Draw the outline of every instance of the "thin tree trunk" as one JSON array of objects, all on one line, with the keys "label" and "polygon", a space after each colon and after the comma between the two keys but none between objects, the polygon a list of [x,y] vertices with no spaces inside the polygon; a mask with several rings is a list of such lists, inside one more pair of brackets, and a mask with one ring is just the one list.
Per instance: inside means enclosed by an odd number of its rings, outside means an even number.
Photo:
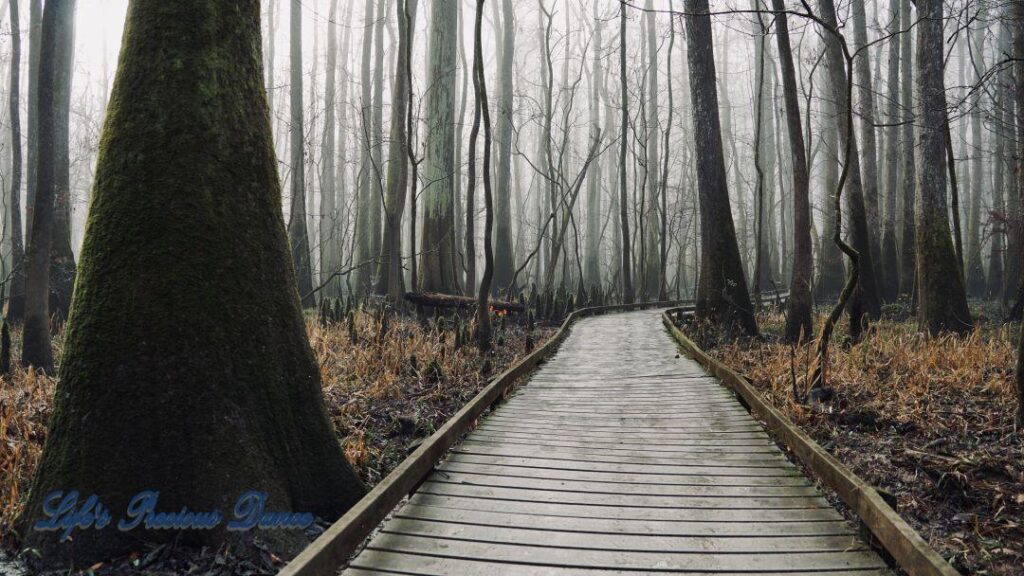
[{"label": "thin tree trunk", "polygon": [[370,206],[376,194],[375,177],[379,167],[374,165],[373,150],[373,80],[372,76],[373,38],[376,27],[374,19],[375,4],[373,0],[366,0],[364,5],[363,28],[363,37],[360,61],[360,80],[361,90],[357,108],[360,112],[359,120],[356,124],[357,140],[360,144],[360,160],[355,205],[356,213],[355,222],[356,274],[355,290],[357,297],[362,297],[369,292],[373,264],[372,259],[376,256],[372,250],[372,226],[370,212]]},{"label": "thin tree trunk", "polygon": [[511,197],[512,183],[511,172],[514,100],[513,102],[513,67],[515,59],[515,30],[516,22],[512,0],[502,0],[502,31],[499,77],[500,91],[497,112],[497,150],[498,150],[495,197],[495,221],[496,243],[494,249],[494,292],[507,292],[516,288],[510,285],[515,266],[512,238],[511,209]]},{"label": "thin tree trunk", "polygon": [[[849,100],[846,96],[851,89],[846,72],[847,65],[840,38],[830,33],[826,33],[826,56],[831,80],[830,84],[833,100],[837,103],[839,132],[844,144],[844,169],[848,168],[848,177],[845,183],[850,243],[859,255],[859,276],[849,308],[851,337],[857,341],[866,318],[875,319],[880,316],[880,306],[871,255],[869,232],[861,179],[859,150],[855,132],[847,119],[852,113]],[[837,30],[837,21],[833,0],[818,0],[821,19],[828,25]]]},{"label": "thin tree trunk", "polygon": [[[1016,76],[1016,84],[1015,95],[1017,116],[1016,131],[1016,139],[1018,150],[1016,173],[1017,189],[1019,194],[1024,194],[1024,2],[1018,1],[1013,4],[1014,36],[1014,52]],[[1016,382],[1018,401],[1016,424],[1018,431],[1024,430],[1024,323],[1022,323],[1021,333],[1018,346],[1018,355],[1016,371]]]},{"label": "thin tree trunk", "polygon": [[25,289],[25,254],[23,241],[21,206],[22,155],[20,104],[21,41],[19,7],[18,0],[10,0],[10,25],[12,49],[8,99],[11,130],[11,154],[12,172],[10,188],[10,202],[8,208],[11,225],[11,265],[10,282],[5,320],[10,323],[19,323],[24,319]]},{"label": "thin tree trunk", "polygon": [[[601,170],[595,170],[588,173],[587,186],[587,207],[584,282],[588,290],[593,291],[601,286],[600,273],[601,181],[602,175]],[[598,6],[596,2],[592,6],[592,17],[595,27],[592,50],[591,90],[589,127],[592,137],[600,132],[600,87],[604,77],[603,54],[603,37],[604,21],[599,17]]]},{"label": "thin tree trunk", "polygon": [[785,333],[786,339],[791,342],[808,341],[813,333],[811,282],[812,266],[809,189],[809,180],[800,114],[795,71],[790,43],[784,0],[772,0],[776,20],[775,24],[782,75],[784,97],[791,155],[791,167],[793,174],[793,212],[794,216],[793,233],[794,257]]},{"label": "thin tree trunk", "polygon": [[69,37],[58,53],[58,65],[54,73],[54,101],[51,113],[54,118],[53,143],[55,190],[52,240],[50,262],[50,281],[49,314],[58,326],[68,317],[76,273],[75,255],[72,249],[71,229],[70,134],[70,113],[72,72],[74,65],[74,43],[75,31],[73,16],[61,33]]},{"label": "thin tree trunk", "polygon": [[899,97],[900,35],[900,13],[899,0],[890,0],[890,30],[888,65],[888,105],[886,117],[890,126],[886,128],[885,149],[885,203],[882,246],[882,256],[881,267],[886,273],[881,277],[880,294],[884,302],[893,302],[898,298],[900,281],[899,253],[896,233],[900,143],[899,138]]},{"label": "thin tree trunk", "polygon": [[858,97],[858,108],[862,146],[860,148],[864,202],[866,211],[871,257],[876,283],[880,294],[884,293],[883,287],[886,282],[883,269],[880,265],[882,236],[874,232],[882,229],[879,214],[879,197],[877,146],[874,123],[876,118],[874,95],[875,89],[871,67],[865,15],[865,1],[851,2],[855,50],[859,51],[855,60],[855,72]]},{"label": "thin tree trunk", "polygon": [[288,227],[288,232],[297,284],[303,307],[308,308],[315,306],[315,296],[312,290],[312,272],[310,260],[310,250],[306,219],[304,125],[304,118],[302,87],[303,78],[302,61],[302,30],[301,26],[302,12],[301,0],[291,0],[290,47],[290,74],[291,196]]},{"label": "thin tree trunk", "polygon": [[[324,107],[324,122],[322,138],[322,176],[320,189],[319,234],[320,274],[322,281],[340,268],[337,258],[335,238],[337,229],[336,224],[337,173],[335,165],[336,159],[335,148],[337,97],[336,93],[337,41],[337,0],[331,0],[330,7],[328,29]],[[324,289],[324,295],[330,297],[338,297],[337,282],[330,282]]]},{"label": "thin tree trunk", "polygon": [[[477,6],[474,39],[474,84],[477,115],[482,114],[484,133],[484,144],[482,174],[485,210],[484,248],[485,267],[479,288],[476,317],[476,332],[475,337],[478,349],[485,352],[491,348],[491,331],[490,312],[488,303],[494,271],[494,254],[491,246],[494,215],[492,200],[490,167],[491,155],[491,125],[483,64],[482,43],[482,13],[485,0],[477,0]],[[474,120],[474,134],[471,135],[470,154],[475,155],[476,141],[475,135],[479,128],[477,120]]]},{"label": "thin tree trunk", "polygon": [[657,23],[653,0],[645,0],[646,43],[648,59],[647,78],[648,84],[646,98],[646,146],[645,191],[646,203],[644,216],[646,229],[642,240],[644,244],[644,299],[653,301],[658,299],[662,288],[663,280],[661,273],[661,246],[665,239],[660,237],[660,218],[659,214],[661,187],[660,153],[661,127],[658,102],[659,94]]},{"label": "thin tree trunk", "polygon": [[[903,124],[901,142],[902,179],[900,184],[903,194],[903,207],[900,250],[899,295],[909,300],[913,300],[916,270],[916,254],[914,225],[916,168],[914,158],[914,101],[912,77],[913,66],[911,56],[912,34],[908,32],[900,35],[901,47],[900,59],[901,63],[901,103],[903,110]],[[901,0],[900,13],[903,30],[909,30],[915,25],[911,10],[911,0]]]},{"label": "thin tree trunk", "polygon": [[620,42],[619,59],[621,94],[620,146],[619,151],[619,201],[621,249],[622,302],[626,304],[632,304],[635,298],[632,280],[632,270],[629,225],[627,185],[627,173],[625,169],[629,122],[626,52],[627,45],[626,40],[626,3],[621,3],[620,8]]},{"label": "thin tree trunk", "polygon": [[35,202],[37,190],[39,145],[38,140],[39,113],[38,102],[38,87],[41,49],[41,31],[43,8],[43,0],[29,0],[29,53],[28,76],[28,97],[27,110],[28,114],[26,204],[25,208],[26,216],[26,238],[31,238],[34,219]]},{"label": "thin tree trunk", "polygon": [[408,181],[409,137],[406,120],[412,106],[409,68],[411,61],[414,27],[418,0],[396,0],[398,22],[398,55],[395,69],[391,110],[387,174],[387,186],[384,210],[384,234],[377,277],[377,294],[385,294],[394,305],[400,303],[404,295],[404,282],[402,272],[402,222]]},{"label": "thin tree trunk", "polygon": [[25,323],[23,335],[22,365],[52,373],[54,365],[50,339],[50,272],[55,220],[55,201],[62,178],[58,176],[60,148],[66,149],[68,142],[60,143],[61,125],[67,123],[67,111],[58,112],[56,108],[60,94],[69,89],[60,85],[70,82],[73,56],[73,33],[75,0],[50,0],[44,9],[39,70],[37,107],[42,113],[39,118],[39,149],[37,178],[36,203],[27,253],[27,262],[25,300]]},{"label": "thin tree trunk", "polygon": [[[971,96],[971,123],[972,157],[969,212],[968,221],[967,255],[965,275],[968,294],[973,297],[982,297],[986,295],[987,285],[982,255],[982,198],[986,183],[983,157],[988,155],[984,152],[982,131],[983,113],[981,109],[984,90],[979,88]],[[984,81],[985,65],[984,51],[987,28],[982,22],[977,22],[969,35],[972,39],[969,48],[974,75],[974,86],[981,86]],[[983,17],[983,13],[979,13],[979,17]]]}]

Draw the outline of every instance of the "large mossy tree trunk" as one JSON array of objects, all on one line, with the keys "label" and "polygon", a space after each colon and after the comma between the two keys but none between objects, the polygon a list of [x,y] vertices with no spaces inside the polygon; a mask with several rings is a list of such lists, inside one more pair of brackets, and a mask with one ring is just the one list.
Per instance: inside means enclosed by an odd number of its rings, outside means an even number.
[{"label": "large mossy tree trunk", "polygon": [[685,0],[689,71],[694,132],[702,136],[695,139],[695,152],[700,210],[701,258],[696,304],[697,315],[705,320],[728,327],[736,326],[748,335],[756,335],[758,331],[738,249],[728,193],[719,118],[711,23],[708,0]]},{"label": "large mossy tree trunk", "polygon": [[811,220],[809,192],[809,176],[800,113],[796,78],[784,1],[772,0],[772,6],[776,14],[776,32],[781,69],[793,178],[793,236],[794,254],[785,332],[786,339],[791,342],[809,341],[813,332],[811,282],[813,270],[811,238]]},{"label": "large mossy tree trunk", "polygon": [[946,155],[945,127],[947,122],[946,101],[943,79],[943,11],[942,0],[918,0],[917,6],[920,17],[917,32],[916,84],[920,99],[920,144],[917,151],[920,170],[918,174],[916,228],[918,292],[918,321],[920,328],[934,335],[947,331],[963,333],[971,329],[971,321],[964,288],[949,226],[949,211],[946,198],[947,173],[943,166]]},{"label": "large mossy tree trunk", "polygon": [[21,208],[22,154],[20,108],[21,43],[19,7],[18,0],[10,0],[10,27],[12,48],[9,89],[8,93],[9,119],[11,130],[11,163],[12,167],[8,208],[11,228],[11,264],[10,281],[5,294],[0,294],[7,297],[7,307],[3,319],[8,322],[21,322],[24,315],[25,257]]},{"label": "large mossy tree trunk", "polygon": [[427,184],[422,194],[423,221],[418,286],[418,290],[451,294],[460,293],[457,270],[455,266],[454,179],[456,160],[453,156],[455,128],[455,98],[456,46],[459,36],[457,25],[458,17],[456,2],[431,2],[428,77],[432,79],[427,104],[427,131],[424,180]]},{"label": "large mossy tree trunk", "polygon": [[[318,366],[307,340],[281,208],[281,196],[262,74],[258,0],[174,2],[135,0],[129,6],[119,67],[103,133],[90,212],[47,441],[21,525],[27,527],[40,518],[44,497],[54,489],[96,494],[112,511],[124,510],[130,498],[141,490],[158,489],[160,510],[231,510],[240,494],[252,490],[268,493],[268,510],[306,512],[335,519],[361,497],[365,490],[347,463],[323,407]],[[77,566],[136,549],[145,541],[212,545],[253,534],[215,531],[120,531],[113,528],[77,531],[72,542],[59,544],[57,533],[24,529],[25,543],[50,560],[73,560]],[[306,539],[295,532],[257,532],[276,554],[292,553]],[[50,0],[46,11],[58,11],[65,2]]]},{"label": "large mossy tree trunk", "polygon": [[315,297],[312,284],[312,270],[306,212],[304,115],[302,89],[303,80],[302,57],[302,7],[301,0],[290,0],[290,132],[291,194],[288,227],[288,234],[298,290],[304,308],[315,307]]},{"label": "large mossy tree trunk", "polygon": [[[75,0],[51,0],[44,9],[42,25],[37,100],[37,109],[47,112],[40,115],[38,122],[38,163],[36,167],[36,193],[28,246],[25,291],[25,319],[21,364],[52,372],[54,364],[50,338],[50,301],[52,249],[54,242],[57,199],[62,195],[57,189],[68,184],[67,163],[59,160],[61,154],[67,159],[67,109],[61,114],[55,107],[63,94],[69,93],[70,86],[62,87],[63,82],[70,84],[73,47],[73,28]],[[66,171],[62,177],[57,174],[61,167]],[[66,188],[64,194],[66,204],[67,193]]]}]

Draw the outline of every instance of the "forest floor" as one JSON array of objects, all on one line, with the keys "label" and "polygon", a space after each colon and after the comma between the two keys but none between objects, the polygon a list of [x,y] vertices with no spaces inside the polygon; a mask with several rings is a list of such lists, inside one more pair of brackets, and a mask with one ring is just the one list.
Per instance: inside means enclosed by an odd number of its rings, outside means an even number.
[{"label": "forest floor", "polygon": [[899,513],[937,550],[963,574],[1024,576],[1024,433],[1013,432],[1015,398],[1013,383],[1018,327],[987,319],[1002,317],[983,309],[975,310],[980,325],[968,337],[923,338],[904,309],[889,307],[883,320],[874,324],[860,343],[851,346],[845,326],[837,330],[831,349],[827,385],[835,390],[835,399],[814,409],[794,401],[794,384],[803,391],[814,345],[791,346],[780,342],[785,315],[775,312],[760,314],[759,321],[765,340],[716,344],[712,338],[697,336],[701,347],[748,378],[778,408],[863,479],[897,498]]},{"label": "forest floor", "polygon": [[[497,320],[493,353],[481,354],[469,339],[473,327],[445,318],[424,320],[403,316],[389,316],[383,327],[378,313],[356,312],[353,323],[345,319],[324,325],[312,318],[307,323],[310,340],[320,366],[327,409],[351,464],[369,488],[376,484],[496,375],[528,353],[528,346],[540,346],[557,328],[542,325],[529,332],[512,321]],[[24,567],[13,560],[12,524],[21,512],[45,441],[56,380],[18,368],[12,375],[0,379],[0,501],[0,576],[26,574]],[[276,573],[282,561],[266,553],[256,560],[233,557],[227,551],[175,549],[161,545],[109,564],[94,566],[76,573],[103,575],[140,574],[189,574],[245,576]],[[13,358],[20,357],[20,330],[13,333]],[[59,360],[61,337],[54,339],[55,354]]]}]

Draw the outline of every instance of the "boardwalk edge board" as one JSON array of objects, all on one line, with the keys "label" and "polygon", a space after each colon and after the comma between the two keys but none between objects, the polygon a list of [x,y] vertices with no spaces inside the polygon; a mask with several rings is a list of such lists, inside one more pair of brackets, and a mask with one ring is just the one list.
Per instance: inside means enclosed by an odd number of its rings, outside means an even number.
[{"label": "boardwalk edge board", "polygon": [[434,467],[463,434],[472,429],[476,420],[521,378],[553,354],[568,335],[573,324],[581,318],[609,313],[675,306],[684,303],[679,301],[667,301],[583,308],[572,312],[563,322],[557,331],[543,345],[503,372],[479,392],[476,396],[424,442],[353,507],[300,553],[279,572],[279,576],[319,576],[335,573],[363,543],[388,514],[432,472]]},{"label": "boardwalk edge board", "polygon": [[957,576],[961,574],[935,551],[893,508],[888,505],[873,487],[860,478],[817,443],[776,408],[770,405],[748,381],[723,363],[705,353],[677,327],[673,319],[693,313],[693,307],[677,307],[665,311],[662,315],[663,323],[686,354],[703,366],[739,396],[743,405],[764,422],[770,433],[796,456],[802,464],[835,493],[859,518],[899,567],[912,576]]}]

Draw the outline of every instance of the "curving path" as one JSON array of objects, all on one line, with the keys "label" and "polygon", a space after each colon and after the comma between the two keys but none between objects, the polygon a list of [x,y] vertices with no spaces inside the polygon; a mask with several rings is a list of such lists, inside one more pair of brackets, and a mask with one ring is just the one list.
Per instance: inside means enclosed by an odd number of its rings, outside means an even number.
[{"label": "curving path", "polygon": [[675,343],[661,325],[660,311],[644,311],[582,319],[555,355],[531,377],[529,384],[487,417],[386,523],[343,574],[353,576],[376,574],[456,575],[463,576],[690,574],[798,574],[865,575],[888,574],[884,563],[782,453],[728,390],[690,359],[678,357]]}]

